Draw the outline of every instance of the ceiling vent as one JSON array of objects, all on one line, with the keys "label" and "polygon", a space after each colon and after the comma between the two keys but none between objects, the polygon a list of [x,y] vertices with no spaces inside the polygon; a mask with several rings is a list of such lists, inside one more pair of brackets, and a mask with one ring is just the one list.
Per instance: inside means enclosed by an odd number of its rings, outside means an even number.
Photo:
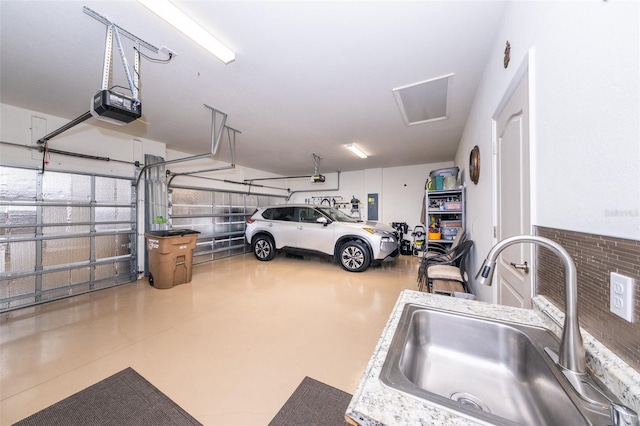
[{"label": "ceiling vent", "polygon": [[448,118],[448,100],[454,73],[424,81],[401,87],[392,89],[406,125],[415,125]]}]

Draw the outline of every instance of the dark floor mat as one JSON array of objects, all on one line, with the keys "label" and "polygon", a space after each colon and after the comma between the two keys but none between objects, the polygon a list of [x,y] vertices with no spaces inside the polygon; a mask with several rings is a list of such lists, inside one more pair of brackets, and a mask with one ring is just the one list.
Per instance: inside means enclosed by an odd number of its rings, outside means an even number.
[{"label": "dark floor mat", "polygon": [[77,426],[146,426],[150,425],[165,426],[183,425],[188,426],[201,424],[131,368],[127,368],[67,398],[44,409],[20,421],[13,426],[47,426],[54,425]]},{"label": "dark floor mat", "polygon": [[352,396],[345,392],[308,377],[306,376],[269,424],[269,426],[297,426],[301,425],[316,426],[343,426],[349,424],[345,421],[344,416]]}]

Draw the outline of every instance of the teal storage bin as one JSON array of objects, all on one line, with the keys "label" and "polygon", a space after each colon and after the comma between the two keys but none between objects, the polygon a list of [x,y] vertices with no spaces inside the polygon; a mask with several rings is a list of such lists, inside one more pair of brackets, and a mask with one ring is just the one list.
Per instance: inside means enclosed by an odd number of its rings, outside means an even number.
[{"label": "teal storage bin", "polygon": [[442,176],[436,176],[434,177],[435,181],[435,190],[441,190],[443,189],[443,185],[444,177]]}]

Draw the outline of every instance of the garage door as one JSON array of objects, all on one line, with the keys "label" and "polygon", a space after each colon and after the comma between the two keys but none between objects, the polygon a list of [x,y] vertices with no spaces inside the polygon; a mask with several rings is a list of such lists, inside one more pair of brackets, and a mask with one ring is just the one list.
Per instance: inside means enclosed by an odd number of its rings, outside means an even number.
[{"label": "garage door", "polygon": [[44,175],[37,170],[0,166],[0,312],[131,282],[137,279],[136,252],[136,194],[130,178],[47,171]]},{"label": "garage door", "polygon": [[218,259],[244,253],[248,250],[244,238],[246,221],[255,211],[259,207],[275,204],[281,204],[286,202],[286,196],[253,194],[194,187],[172,186],[170,193],[170,209],[169,214],[173,228],[187,228],[196,230],[200,232],[194,254],[194,264],[209,262]]}]

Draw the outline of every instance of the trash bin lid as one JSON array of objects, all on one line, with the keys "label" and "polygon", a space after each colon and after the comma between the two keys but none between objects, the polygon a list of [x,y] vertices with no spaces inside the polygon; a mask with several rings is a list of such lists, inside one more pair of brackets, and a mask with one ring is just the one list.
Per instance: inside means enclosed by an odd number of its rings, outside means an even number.
[{"label": "trash bin lid", "polygon": [[172,237],[188,235],[196,234],[200,234],[200,232],[195,230],[187,229],[170,229],[172,230],[149,231],[144,234],[157,237]]}]

